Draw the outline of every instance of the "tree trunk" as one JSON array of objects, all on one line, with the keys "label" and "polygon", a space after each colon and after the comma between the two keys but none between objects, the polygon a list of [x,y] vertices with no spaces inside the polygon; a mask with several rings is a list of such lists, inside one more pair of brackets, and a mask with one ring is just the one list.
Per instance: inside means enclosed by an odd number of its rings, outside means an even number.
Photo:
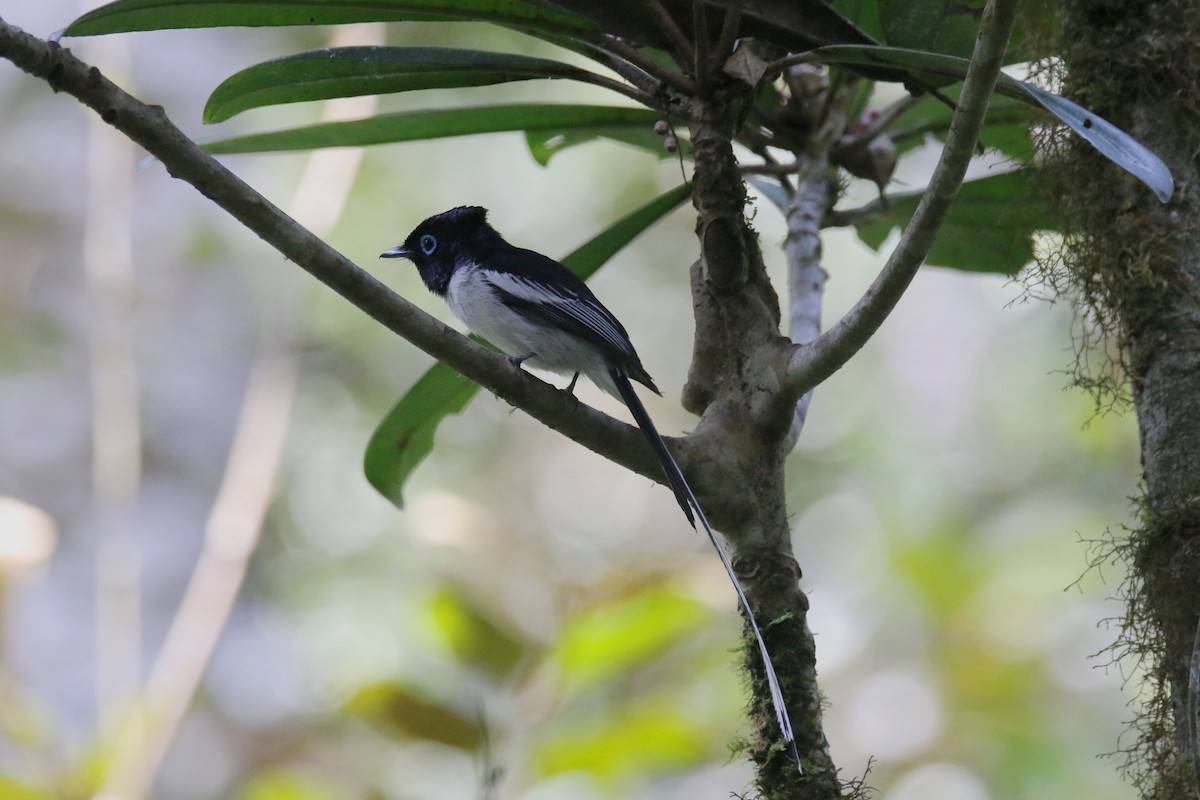
[{"label": "tree trunk", "polygon": [[1188,0],[1062,0],[1063,51],[1069,76],[1069,95],[1121,127],[1162,157],[1172,170],[1178,187],[1174,198],[1165,205],[1082,143],[1065,146],[1066,217],[1079,227],[1067,241],[1066,262],[1090,312],[1120,344],[1140,428],[1144,482],[1140,529],[1132,535],[1128,551],[1132,573],[1129,588],[1130,606],[1122,646],[1151,666],[1157,690],[1137,724],[1140,739],[1131,754],[1142,795],[1155,798],[1196,797],[1195,699],[1188,693],[1200,608],[1200,202],[1196,153],[1200,151],[1200,10]]},{"label": "tree trunk", "polygon": [[738,112],[749,100],[748,86],[723,79],[709,101],[696,103],[690,125],[695,167],[693,195],[701,253],[692,274],[696,330],[693,363],[684,395],[684,406],[701,415],[688,462],[707,515],[729,540],[732,559],[747,591],[773,659],[790,712],[805,773],[800,775],[780,737],[761,659],[748,629],[743,649],[753,685],[751,714],[756,734],[747,745],[762,796],[774,800],[832,800],[842,794],[822,726],[821,700],[816,681],[815,642],[806,622],[807,598],[799,588],[800,569],[792,553],[784,487],[784,460],[791,447],[792,408],[778,403],[778,382],[769,371],[770,360],[760,356],[783,345],[778,297],[768,278],[757,236],[746,220],[746,190],[731,144]]}]

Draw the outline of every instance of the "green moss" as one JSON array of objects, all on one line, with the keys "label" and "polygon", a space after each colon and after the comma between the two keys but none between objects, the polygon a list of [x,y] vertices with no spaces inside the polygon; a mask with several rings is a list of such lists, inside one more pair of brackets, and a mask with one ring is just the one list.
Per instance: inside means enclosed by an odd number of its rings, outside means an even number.
[{"label": "green moss", "polygon": [[[1070,302],[1076,311],[1074,383],[1093,395],[1100,409],[1137,400],[1149,366],[1161,355],[1179,299],[1194,291],[1185,266],[1194,258],[1196,214],[1187,177],[1200,146],[1200,30],[1193,3],[1176,0],[1062,0],[1062,38],[1034,48],[1034,52],[1060,52],[1062,60],[1039,64],[1038,77],[1136,136],[1173,166],[1181,188],[1171,206],[1164,207],[1083,143],[1049,123],[1039,134],[1036,143],[1045,160],[1042,191],[1059,198],[1068,233],[1041,252],[1027,282],[1031,294]],[[1195,498],[1176,498],[1169,509],[1159,498],[1154,508],[1143,491],[1136,527],[1120,537],[1108,536],[1096,544],[1094,564],[1115,563],[1128,571],[1121,592],[1127,609],[1111,652],[1125,672],[1145,684],[1129,735],[1119,745],[1128,778],[1146,800],[1181,800],[1195,797],[1196,775],[1191,752],[1179,752],[1181,742],[1188,741],[1186,700],[1200,589],[1200,517]]]}]

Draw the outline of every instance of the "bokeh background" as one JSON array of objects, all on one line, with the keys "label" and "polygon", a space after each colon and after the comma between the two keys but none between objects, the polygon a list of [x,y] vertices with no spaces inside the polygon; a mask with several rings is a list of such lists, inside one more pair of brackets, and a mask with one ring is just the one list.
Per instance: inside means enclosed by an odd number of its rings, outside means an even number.
[{"label": "bokeh background", "polygon": [[[736,751],[745,730],[735,599],[707,544],[683,525],[669,492],[562,439],[484,392],[445,425],[398,511],[362,478],[361,455],[374,426],[431,362],[269,249],[82,109],[6,64],[0,67],[0,771],[0,797],[82,797],[118,789],[147,762],[157,764],[149,792],[159,798],[723,798],[749,790],[752,773]],[[1088,567],[1129,520],[1138,467],[1135,421],[1068,386],[1076,358],[1070,305],[1028,300],[1021,281],[928,268],[864,353],[820,387],[789,471],[794,546],[810,596],[831,749],[847,780],[863,776],[886,800],[1133,797],[1115,756],[1139,685],[1106,651],[1118,633],[1120,566]],[[449,313],[404,264],[375,258],[426,216],[462,203],[489,206],[493,223],[513,242],[562,256],[626,212],[680,182],[680,164],[608,142],[570,149],[539,167],[517,133],[343,152],[227,158],[234,171],[414,302],[449,322]],[[261,109],[210,130],[199,123],[204,98],[227,74],[267,58],[337,41],[460,44],[544,53],[533,41],[485,26],[410,25],[375,28],[158,32],[70,42],[72,49],[201,140],[370,111],[370,103]],[[593,288],[625,323],[666,398],[647,403],[665,434],[687,430],[693,421],[678,406],[692,334],[685,277],[696,248],[686,207],[647,233],[598,274]],[[851,305],[883,260],[840,229],[826,237],[827,321]],[[613,101],[596,89],[541,82],[484,90],[382,99],[384,110],[496,101]],[[61,28],[86,7],[49,0],[4,4],[4,19],[42,36]],[[760,199],[751,211],[781,288],[783,225],[773,207]],[[900,181],[917,188],[930,160],[927,151],[901,162]],[[586,386],[580,396],[618,415],[615,403]]]}]

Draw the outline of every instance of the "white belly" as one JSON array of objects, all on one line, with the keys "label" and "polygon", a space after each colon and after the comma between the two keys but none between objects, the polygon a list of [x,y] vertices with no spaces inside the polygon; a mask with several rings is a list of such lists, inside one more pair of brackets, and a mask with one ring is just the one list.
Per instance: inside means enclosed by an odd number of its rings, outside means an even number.
[{"label": "white belly", "polygon": [[583,374],[601,388],[615,396],[619,395],[608,374],[608,366],[594,345],[570,334],[537,324],[503,304],[474,268],[460,267],[451,278],[446,297],[452,312],[474,333],[486,339],[509,356],[522,357],[533,354],[525,363],[529,366],[565,375]]}]

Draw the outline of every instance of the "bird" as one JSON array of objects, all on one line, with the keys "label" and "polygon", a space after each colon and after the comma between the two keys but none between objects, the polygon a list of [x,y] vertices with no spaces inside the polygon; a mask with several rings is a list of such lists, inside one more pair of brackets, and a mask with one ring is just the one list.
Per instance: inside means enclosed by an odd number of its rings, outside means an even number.
[{"label": "bird", "polygon": [[661,396],[660,391],[644,367],[625,328],[577,275],[551,257],[510,244],[489,224],[485,207],[461,206],[426,218],[398,245],[382,252],[380,258],[410,259],[428,290],[446,300],[453,314],[473,332],[497,346],[517,369],[524,365],[572,377],[565,391],[572,393],[580,374],[625,404],[661,465],[667,482],[691,527],[700,522],[723,564],[755,635],[765,670],[779,730],[797,766],[803,772],[789,716],[772,660],[746,594],[727,554],[683,474],[634,389],[634,381]]}]

